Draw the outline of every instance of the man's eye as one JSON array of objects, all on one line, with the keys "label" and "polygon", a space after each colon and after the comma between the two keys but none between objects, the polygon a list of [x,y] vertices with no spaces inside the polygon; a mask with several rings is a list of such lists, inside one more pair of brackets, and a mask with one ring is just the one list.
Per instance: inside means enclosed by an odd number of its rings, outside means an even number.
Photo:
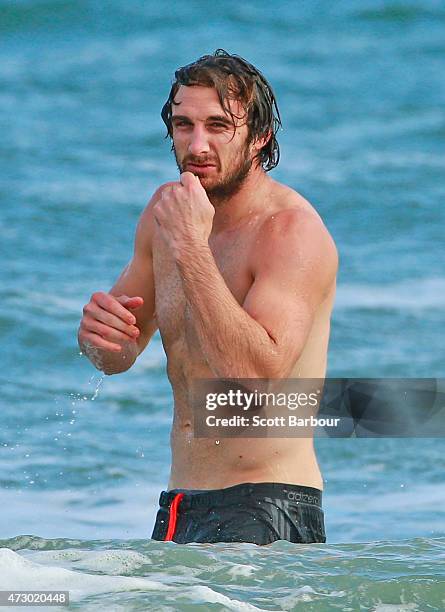
[{"label": "man's eye", "polygon": [[226,125],[223,123],[218,122],[215,122],[211,123],[211,126],[217,128],[226,128]]}]

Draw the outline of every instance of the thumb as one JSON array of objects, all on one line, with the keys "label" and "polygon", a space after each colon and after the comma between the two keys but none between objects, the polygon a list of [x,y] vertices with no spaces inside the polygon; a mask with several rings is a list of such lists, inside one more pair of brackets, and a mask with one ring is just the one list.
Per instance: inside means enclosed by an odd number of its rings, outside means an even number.
[{"label": "thumb", "polygon": [[180,180],[181,184],[185,187],[190,187],[194,186],[198,182],[200,186],[200,183],[198,177],[196,176],[191,172],[188,171],[183,173],[180,176]]},{"label": "thumb", "polygon": [[123,295],[116,298],[120,303],[120,304],[126,308],[130,309],[134,309],[138,308],[143,305],[144,301],[142,297],[138,296],[130,297]]}]

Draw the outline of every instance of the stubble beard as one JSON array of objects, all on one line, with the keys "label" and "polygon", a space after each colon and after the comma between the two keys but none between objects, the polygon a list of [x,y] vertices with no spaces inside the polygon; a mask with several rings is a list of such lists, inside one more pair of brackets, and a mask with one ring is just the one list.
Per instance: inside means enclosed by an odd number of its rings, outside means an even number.
[{"label": "stubble beard", "polygon": [[[242,150],[237,153],[235,160],[231,162],[229,169],[224,175],[216,179],[216,183],[205,186],[205,180],[203,186],[209,199],[215,206],[223,203],[235,195],[241,188],[249,173],[253,163],[253,159],[250,156],[249,142],[247,141]],[[183,164],[179,161],[174,145],[172,143],[172,150],[174,153],[179,172],[183,173],[186,169]],[[193,158],[189,155],[186,162],[205,163],[206,160],[202,158]]]}]

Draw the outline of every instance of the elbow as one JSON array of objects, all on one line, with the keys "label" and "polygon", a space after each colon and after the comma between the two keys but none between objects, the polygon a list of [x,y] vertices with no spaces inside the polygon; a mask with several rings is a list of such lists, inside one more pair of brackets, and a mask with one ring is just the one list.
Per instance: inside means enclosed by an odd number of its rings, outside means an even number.
[{"label": "elbow", "polygon": [[286,378],[291,373],[294,364],[296,360],[294,355],[290,356],[289,351],[284,350],[279,341],[266,330],[269,341],[269,345],[264,353],[264,358],[259,365],[256,376],[258,378],[277,379]]},{"label": "elbow", "polygon": [[261,365],[261,366],[257,368],[257,372],[255,376],[258,378],[264,378],[273,380],[276,379],[281,379],[289,377],[292,373],[295,363],[299,360],[300,354],[295,355],[295,354],[290,355],[282,351],[276,344]]},{"label": "elbow", "polygon": [[263,379],[274,380],[278,379],[282,379],[288,377],[291,372],[291,368],[286,367],[279,364],[269,364],[257,369],[253,377]]},{"label": "elbow", "polygon": [[290,374],[292,367],[287,364],[282,360],[278,358],[274,357],[256,365],[253,369],[252,373],[250,377],[255,378],[272,380],[286,378]]}]

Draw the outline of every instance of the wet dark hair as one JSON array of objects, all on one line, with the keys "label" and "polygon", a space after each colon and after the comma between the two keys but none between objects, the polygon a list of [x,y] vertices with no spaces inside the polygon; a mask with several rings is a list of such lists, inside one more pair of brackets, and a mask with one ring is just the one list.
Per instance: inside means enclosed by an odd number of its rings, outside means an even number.
[{"label": "wet dark hair", "polygon": [[277,166],[280,156],[279,145],[276,138],[276,134],[281,125],[281,120],[276,100],[272,88],[262,73],[251,64],[239,56],[231,54],[222,49],[217,49],[213,55],[204,55],[196,61],[178,69],[167,100],[162,109],[161,116],[167,128],[167,137],[173,138],[172,121],[172,108],[175,103],[174,98],[180,86],[198,86],[215,87],[220,103],[225,112],[231,117],[235,125],[237,120],[242,119],[230,111],[229,100],[236,100],[240,101],[247,117],[248,137],[250,141],[270,135],[267,142],[257,155],[258,162],[266,172]]}]

